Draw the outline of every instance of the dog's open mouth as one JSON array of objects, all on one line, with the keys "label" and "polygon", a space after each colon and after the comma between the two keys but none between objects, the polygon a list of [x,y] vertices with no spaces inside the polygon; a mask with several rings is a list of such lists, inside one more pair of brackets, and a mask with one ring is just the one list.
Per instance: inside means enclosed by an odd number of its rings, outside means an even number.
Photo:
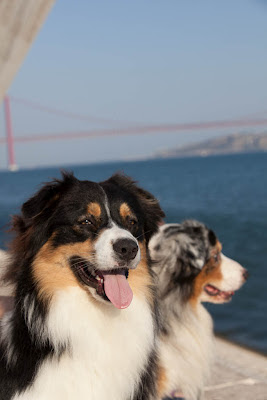
[{"label": "dog's open mouth", "polygon": [[95,288],[98,295],[102,297],[106,300],[111,302],[116,308],[122,309],[127,308],[130,304],[133,297],[133,293],[127,280],[129,272],[127,268],[120,268],[112,270],[103,271],[97,270],[93,270],[87,262],[81,264],[80,262],[78,266],[73,265],[73,269],[75,273],[82,282],[88,286]]},{"label": "dog's open mouth", "polygon": [[231,299],[234,294],[234,291],[222,291],[210,284],[207,284],[204,288],[205,292],[210,296],[216,297],[221,300],[226,301],[232,300]]}]

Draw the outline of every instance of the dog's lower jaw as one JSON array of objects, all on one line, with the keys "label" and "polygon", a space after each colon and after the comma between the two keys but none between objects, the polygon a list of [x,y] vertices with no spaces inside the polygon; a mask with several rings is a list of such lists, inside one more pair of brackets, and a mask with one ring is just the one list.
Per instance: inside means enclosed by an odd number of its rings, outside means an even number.
[{"label": "dog's lower jaw", "polygon": [[119,309],[123,309],[128,307],[131,303],[133,297],[133,293],[127,281],[128,276],[129,272],[127,268],[114,268],[110,270],[98,270],[90,271],[87,266],[81,266],[79,265],[78,269],[74,269],[75,273],[86,289],[89,289],[95,298],[100,300],[104,300]]}]

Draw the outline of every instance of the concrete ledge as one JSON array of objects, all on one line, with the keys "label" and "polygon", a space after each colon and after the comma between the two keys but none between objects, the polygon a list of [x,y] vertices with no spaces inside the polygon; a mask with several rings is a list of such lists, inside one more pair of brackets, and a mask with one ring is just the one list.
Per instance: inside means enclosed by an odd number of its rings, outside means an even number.
[{"label": "concrete ledge", "polygon": [[205,388],[205,400],[267,400],[267,357],[251,350],[247,349],[221,338],[216,338],[217,355],[215,364],[211,376],[210,385]]}]

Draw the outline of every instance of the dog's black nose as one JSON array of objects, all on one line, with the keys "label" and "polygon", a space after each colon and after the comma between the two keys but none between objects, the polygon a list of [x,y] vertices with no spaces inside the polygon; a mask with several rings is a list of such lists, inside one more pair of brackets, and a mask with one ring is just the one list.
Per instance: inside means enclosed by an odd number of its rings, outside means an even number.
[{"label": "dog's black nose", "polygon": [[247,280],[249,276],[249,272],[246,270],[244,270],[243,275],[244,280],[246,281]]},{"label": "dog's black nose", "polygon": [[129,261],[134,259],[138,251],[138,245],[133,240],[129,239],[119,239],[113,244],[113,248],[116,254],[124,261]]}]

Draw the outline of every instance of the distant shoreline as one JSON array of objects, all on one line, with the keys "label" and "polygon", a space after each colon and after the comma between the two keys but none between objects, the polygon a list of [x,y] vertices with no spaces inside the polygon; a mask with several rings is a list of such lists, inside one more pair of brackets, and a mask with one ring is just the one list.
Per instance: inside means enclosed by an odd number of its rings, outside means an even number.
[{"label": "distant shoreline", "polygon": [[267,150],[265,151],[229,152],[230,153],[218,153],[203,155],[195,154],[189,155],[185,154],[179,155],[149,155],[151,156],[129,159],[120,159],[105,161],[106,160],[96,161],[89,163],[61,164],[36,166],[26,166],[19,168],[15,171],[11,171],[7,169],[0,169],[0,173],[6,173],[15,174],[24,171],[43,170],[47,169],[70,170],[74,168],[79,167],[106,165],[112,165],[121,163],[124,164],[130,164],[138,162],[142,163],[143,162],[156,161],[172,159],[183,159],[196,158],[203,159],[212,157],[244,155],[267,154]]},{"label": "distant shoreline", "polygon": [[192,156],[207,157],[213,155],[221,155],[254,153],[263,153],[267,152],[267,133],[264,132],[259,134],[247,134],[237,133],[210,139],[196,143],[173,149],[165,149],[155,155],[163,158],[176,157],[185,157]]},{"label": "distant shoreline", "polygon": [[179,159],[198,158],[207,158],[212,157],[227,156],[238,155],[267,154],[267,150],[262,150],[260,151],[252,151],[244,152],[246,151],[238,152],[228,152],[222,153],[224,152],[219,153],[213,152],[215,153],[203,154],[187,154],[171,155],[173,154],[167,155],[161,155],[163,156],[158,155],[150,159],[156,160],[165,159]]}]

